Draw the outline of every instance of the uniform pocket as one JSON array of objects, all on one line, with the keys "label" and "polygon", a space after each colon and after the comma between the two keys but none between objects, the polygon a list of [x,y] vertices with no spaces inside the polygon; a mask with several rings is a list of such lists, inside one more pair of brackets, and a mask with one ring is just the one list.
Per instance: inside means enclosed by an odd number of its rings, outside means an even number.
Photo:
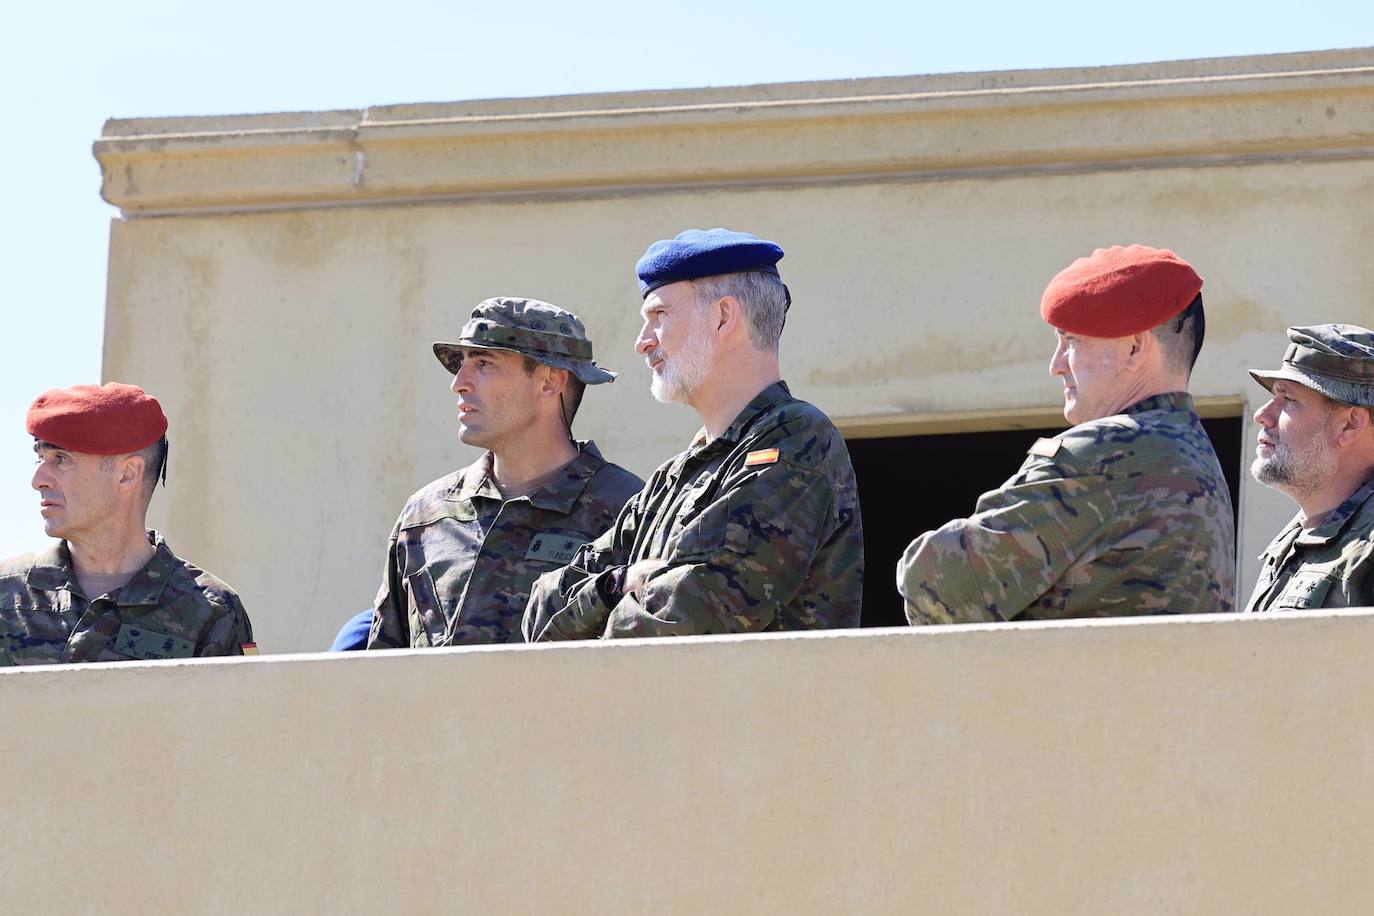
[{"label": "uniform pocket", "polygon": [[440,601],[428,565],[406,577],[408,597],[408,613],[411,631],[412,645],[440,645],[447,631],[447,619]]}]

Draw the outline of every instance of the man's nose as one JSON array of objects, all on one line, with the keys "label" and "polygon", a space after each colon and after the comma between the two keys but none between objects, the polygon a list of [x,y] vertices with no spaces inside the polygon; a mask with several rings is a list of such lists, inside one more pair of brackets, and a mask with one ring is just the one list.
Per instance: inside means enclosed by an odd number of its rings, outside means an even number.
[{"label": "man's nose", "polygon": [[1048,366],[1048,370],[1051,375],[1056,377],[1068,374],[1067,362],[1065,358],[1065,351],[1063,345],[1057,345]]},{"label": "man's nose", "polygon": [[464,372],[464,367],[460,367],[459,371],[455,373],[450,386],[451,391],[456,394],[471,390],[471,385]]},{"label": "man's nose", "polygon": [[1276,412],[1277,398],[1271,398],[1254,413],[1253,418],[1254,422],[1266,429],[1272,429],[1276,424]]},{"label": "man's nose", "polygon": [[40,491],[51,487],[51,483],[47,469],[41,462],[36,468],[31,479],[31,485],[33,489]]},{"label": "man's nose", "polygon": [[646,321],[640,331],[635,348],[637,352],[643,355],[647,355],[655,349],[657,345],[656,335]]}]

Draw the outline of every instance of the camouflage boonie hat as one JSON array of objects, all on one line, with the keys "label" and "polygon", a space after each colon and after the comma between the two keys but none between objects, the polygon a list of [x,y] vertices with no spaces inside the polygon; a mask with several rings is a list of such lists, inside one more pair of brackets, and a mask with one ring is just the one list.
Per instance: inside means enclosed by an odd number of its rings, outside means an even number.
[{"label": "camouflage boonie hat", "polygon": [[1290,342],[1279,370],[1249,370],[1253,378],[1267,389],[1272,390],[1274,381],[1282,379],[1296,382],[1341,403],[1359,406],[1374,407],[1374,332],[1359,326],[1340,324],[1326,324],[1312,327],[1290,327],[1287,332]]},{"label": "camouflage boonie hat", "polygon": [[440,362],[451,372],[456,373],[461,363],[461,348],[476,348],[506,350],[529,356],[544,364],[569,371],[585,384],[597,384],[615,381],[616,373],[594,365],[592,343],[587,338],[583,324],[575,315],[543,301],[512,297],[495,297],[483,301],[472,311],[470,320],[463,326],[458,342],[433,342],[433,351]]}]

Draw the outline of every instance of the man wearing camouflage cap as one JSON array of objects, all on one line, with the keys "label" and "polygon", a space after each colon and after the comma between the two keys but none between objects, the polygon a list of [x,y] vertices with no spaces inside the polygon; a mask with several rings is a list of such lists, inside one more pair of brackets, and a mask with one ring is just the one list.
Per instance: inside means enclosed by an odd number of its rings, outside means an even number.
[{"label": "man wearing camouflage cap", "polygon": [[1204,338],[1201,279],[1188,264],[1169,251],[1134,245],[1098,250],[1061,271],[1049,284],[1040,305],[1043,319],[1056,329],[1057,345],[1048,370],[1064,382],[1064,416],[1073,426],[1059,436],[1034,442],[1020,471],[999,488],[981,496],[971,517],[953,521],[912,541],[898,567],[896,579],[912,624],[1227,611],[1235,608],[1234,523],[1228,488],[1215,453],[1186,392],[1190,374]]},{"label": "man wearing camouflage cap", "polygon": [[520,638],[519,624],[533,579],[570,561],[576,549],[608,528],[643,481],[624,469],[603,459],[594,443],[573,441],[570,429],[586,385],[612,382],[616,375],[597,366],[583,324],[574,315],[548,303],[531,299],[502,297],[485,300],[476,307],[455,342],[434,342],[433,353],[452,375],[451,390],[457,395],[459,438],[487,450],[479,460],[422,488],[408,500],[391,534],[367,649],[509,642]]},{"label": "man wearing camouflage cap", "polygon": [[527,640],[682,635],[858,626],[862,591],[863,543],[855,476],[841,435],[820,409],[792,397],[779,372],[778,345],[790,297],[776,270],[783,249],[748,233],[690,230],[651,245],[637,265],[644,321],[636,347],[652,373],[651,391],[658,400],[692,406],[704,425],[687,450],[661,466],[608,532],[579,551],[567,568],[541,577],[533,589],[523,626]]},{"label": "man wearing camouflage cap", "polygon": [[1245,611],[1374,606],[1374,427],[1374,332],[1350,324],[1288,328],[1289,343],[1280,369],[1270,371],[1252,370],[1251,375],[1273,395],[1253,416],[1259,427],[1257,456],[1250,469],[1257,480],[1292,497],[1300,512],[1279,532],[1262,556],[1263,567]]},{"label": "man wearing camouflage cap", "polygon": [[178,658],[197,656],[256,654],[250,622],[236,593],[220,580],[174,555],[161,535],[145,528],[146,513],[159,477],[165,478],[167,421],[158,402],[139,387],[110,382],[102,386],[84,385],[44,392],[31,404],[26,422],[39,461],[31,482],[38,494],[46,533],[60,540],[48,549],[0,562],[0,665]]}]

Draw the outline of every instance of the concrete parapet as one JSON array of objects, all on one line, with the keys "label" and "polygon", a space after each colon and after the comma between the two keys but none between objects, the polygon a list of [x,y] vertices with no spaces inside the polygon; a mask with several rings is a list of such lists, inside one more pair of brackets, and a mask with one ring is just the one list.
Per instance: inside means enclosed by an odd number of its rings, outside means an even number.
[{"label": "concrete parapet", "polygon": [[1374,878],[1365,863],[1374,834],[1374,613],[1318,612],[1260,618],[1216,617],[691,639],[598,644],[22,669],[0,672],[11,739],[0,763],[5,828],[0,837],[5,909],[15,912],[641,912],[1218,913],[1367,912],[1374,904]]}]

